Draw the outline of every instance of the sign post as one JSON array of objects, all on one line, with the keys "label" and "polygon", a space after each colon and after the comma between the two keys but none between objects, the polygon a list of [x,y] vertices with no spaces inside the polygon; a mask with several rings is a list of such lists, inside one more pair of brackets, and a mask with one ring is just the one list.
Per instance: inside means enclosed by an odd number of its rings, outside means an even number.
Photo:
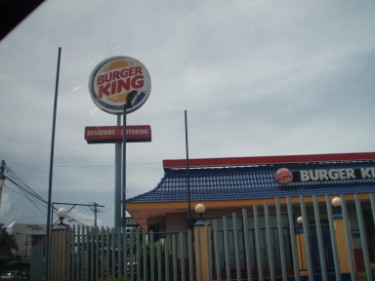
[{"label": "sign post", "polygon": [[[126,145],[127,141],[139,142],[140,141],[151,141],[151,131],[150,126],[127,126],[127,115],[141,107],[145,103],[149,96],[151,89],[151,81],[149,73],[145,66],[139,61],[133,58],[124,56],[116,56],[104,60],[95,67],[91,74],[89,82],[89,88],[92,100],[99,108],[108,113],[117,115],[117,126],[95,127],[86,127],[85,132],[85,138],[88,143],[115,143],[115,227],[125,227],[126,221]],[[123,116],[123,123],[121,128],[121,113]],[[122,181],[121,176],[120,171],[122,171]],[[121,219],[118,218],[121,213]]]}]

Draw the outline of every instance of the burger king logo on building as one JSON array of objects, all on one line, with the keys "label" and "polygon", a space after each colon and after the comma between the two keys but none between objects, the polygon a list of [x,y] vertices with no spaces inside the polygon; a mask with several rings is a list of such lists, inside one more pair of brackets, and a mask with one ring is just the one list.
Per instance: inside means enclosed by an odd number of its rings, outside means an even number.
[{"label": "burger king logo on building", "polygon": [[89,84],[89,88],[92,99],[97,106],[104,111],[113,114],[120,114],[124,112],[124,105],[126,102],[126,112],[129,113],[135,111],[144,104],[150,94],[151,86],[151,81],[149,73],[145,66],[140,62],[134,58],[123,56],[109,58],[98,64],[93,71],[90,77]]},{"label": "burger king logo on building", "polygon": [[285,184],[289,183],[293,181],[293,174],[289,169],[285,168],[281,168],[277,170],[276,174],[276,178],[277,182],[284,184]]}]

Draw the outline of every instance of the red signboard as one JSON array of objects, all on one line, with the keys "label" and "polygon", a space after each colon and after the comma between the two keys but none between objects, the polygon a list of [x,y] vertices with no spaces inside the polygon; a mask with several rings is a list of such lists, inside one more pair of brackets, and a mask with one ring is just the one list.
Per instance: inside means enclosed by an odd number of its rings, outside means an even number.
[{"label": "red signboard", "polygon": [[[102,126],[98,127],[85,127],[85,139],[89,144],[98,143],[113,143],[117,141],[122,141],[123,126]],[[139,125],[137,126],[127,126],[126,131],[126,142],[151,142],[151,127],[148,125]]]}]

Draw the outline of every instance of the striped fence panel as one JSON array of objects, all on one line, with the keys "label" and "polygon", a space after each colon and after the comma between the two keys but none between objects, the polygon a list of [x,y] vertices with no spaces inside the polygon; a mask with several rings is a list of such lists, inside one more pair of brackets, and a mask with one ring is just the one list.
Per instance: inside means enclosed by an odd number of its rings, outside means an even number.
[{"label": "striped fence panel", "polygon": [[[76,226],[56,232],[60,240],[51,239],[52,251],[51,255],[66,255],[65,264],[54,256],[51,271],[64,266],[64,280],[75,281],[97,281],[116,280],[147,281],[206,281],[203,272],[208,271],[211,280],[226,281],[235,280],[240,281],[263,280],[282,281],[319,280],[323,281],[374,280],[371,263],[375,257],[369,251],[369,239],[374,239],[370,232],[375,229],[375,197],[373,193],[366,196],[355,195],[351,197],[340,195],[342,207],[333,207],[331,203],[332,196],[310,197],[277,198],[266,200],[232,215],[213,220],[206,218],[210,225],[205,227],[211,234],[210,239],[203,241],[200,234],[195,235],[191,230],[171,233],[145,232],[137,228],[117,229]],[[44,255],[45,241],[41,240],[32,248],[31,281],[45,280]],[[210,253],[210,260],[203,264],[203,258],[194,256],[196,249],[204,247]],[[343,253],[348,253],[346,259]]]}]

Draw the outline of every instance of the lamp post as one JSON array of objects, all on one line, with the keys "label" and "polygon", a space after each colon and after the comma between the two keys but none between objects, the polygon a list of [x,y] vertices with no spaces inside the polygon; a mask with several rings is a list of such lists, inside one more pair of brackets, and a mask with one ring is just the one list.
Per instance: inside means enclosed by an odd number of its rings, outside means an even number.
[{"label": "lamp post", "polygon": [[302,226],[303,222],[303,218],[304,217],[301,216],[297,217],[296,221],[299,226]]},{"label": "lamp post", "polygon": [[352,263],[350,259],[353,254],[351,248],[351,244],[350,223],[349,219],[343,215],[342,208],[343,210],[343,202],[342,198],[338,197],[334,197],[331,202],[334,210],[333,218],[333,222],[335,231],[336,241],[341,274],[347,275],[351,272],[350,268]]},{"label": "lamp post", "polygon": [[341,217],[342,219],[341,205],[342,207],[342,199],[339,197],[334,197],[331,202],[332,206],[333,206],[334,214],[334,218],[336,218]]},{"label": "lamp post", "polygon": [[203,220],[203,215],[205,212],[206,208],[204,204],[200,203],[199,203],[195,206],[194,210],[195,208],[195,212],[199,215],[200,220],[204,221]]},{"label": "lamp post", "polygon": [[194,244],[196,250],[195,252],[195,256],[196,280],[207,281],[211,281],[211,253],[210,242],[211,238],[210,237],[211,233],[209,223],[203,219],[203,215],[206,209],[205,204],[200,203],[195,206],[194,210],[198,214],[199,218],[194,225]]},{"label": "lamp post", "polygon": [[305,244],[305,240],[303,226],[303,217],[299,216],[296,220],[297,225],[296,230],[296,236],[297,250],[299,254],[298,259],[298,263],[301,277],[303,276],[307,276],[308,273],[307,268],[307,256]]},{"label": "lamp post", "polygon": [[65,226],[65,223],[64,225],[63,221],[67,215],[68,211],[64,208],[61,208],[57,210],[57,214],[60,220],[59,224],[57,225],[61,225]]},{"label": "lamp post", "polygon": [[69,277],[67,273],[69,264],[69,249],[66,248],[67,241],[69,240],[69,233],[70,229],[68,225],[63,222],[68,212],[65,208],[61,208],[56,211],[60,221],[56,226],[51,229],[51,246],[50,260],[50,280],[57,281],[68,281]]},{"label": "lamp post", "polygon": [[332,205],[335,207],[341,207],[342,203],[342,201],[340,197],[334,197],[332,200]]}]

